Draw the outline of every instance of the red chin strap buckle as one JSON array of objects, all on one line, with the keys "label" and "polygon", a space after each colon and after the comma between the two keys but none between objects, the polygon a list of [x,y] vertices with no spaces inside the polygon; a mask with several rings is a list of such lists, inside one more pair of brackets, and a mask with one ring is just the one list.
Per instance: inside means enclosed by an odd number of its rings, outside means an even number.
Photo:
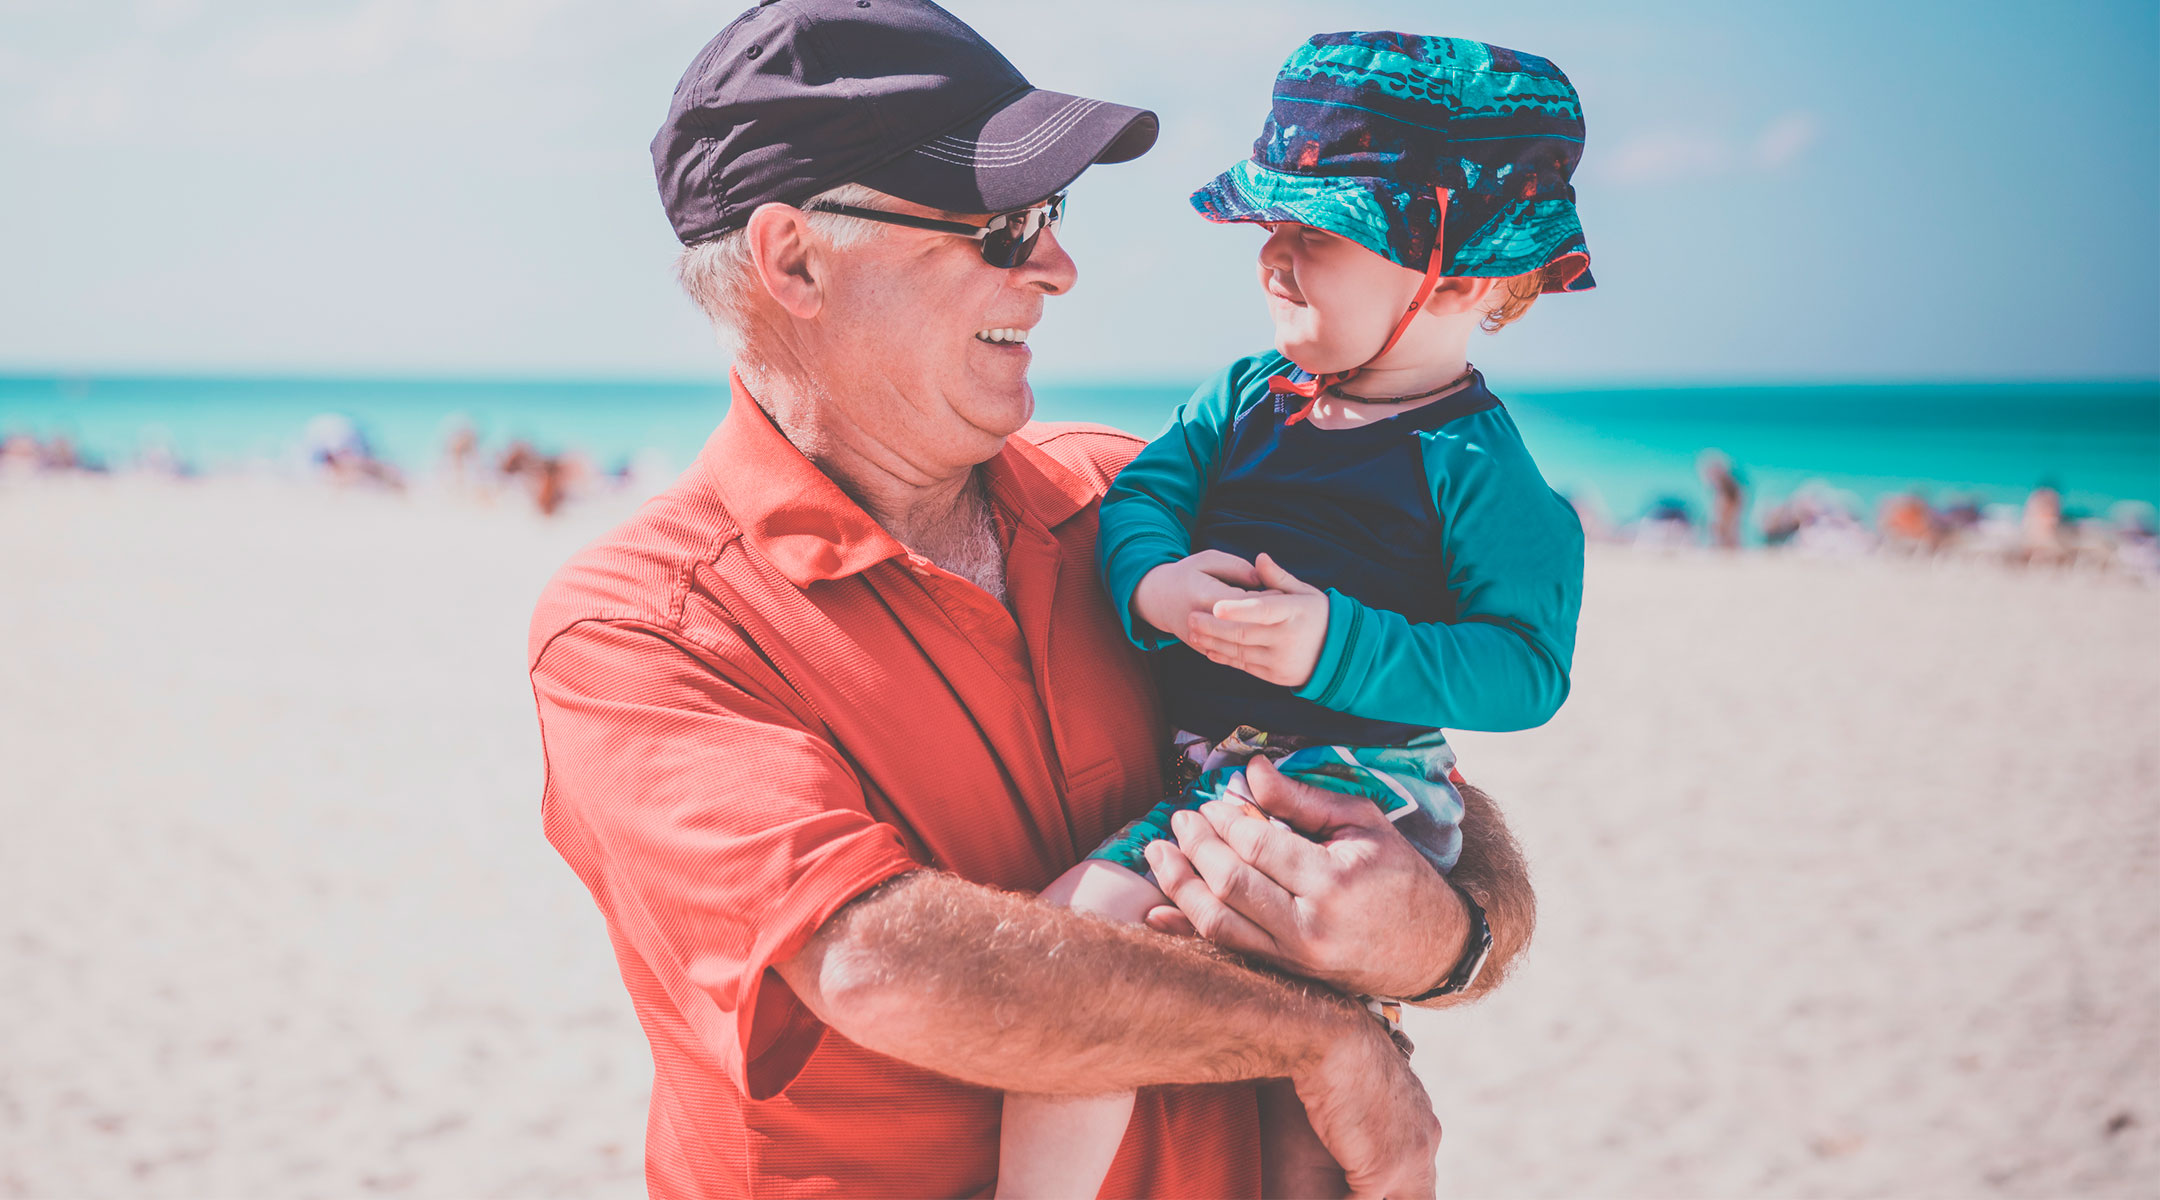
[{"label": "red chin strap buckle", "polygon": [[1343,372],[1316,376],[1302,382],[1295,382],[1285,375],[1272,376],[1268,381],[1270,393],[1277,395],[1289,394],[1301,397],[1306,402],[1284,419],[1286,427],[1308,419],[1321,394],[1355,377],[1368,365],[1389,353],[1402,338],[1444,274],[1445,259],[1443,250],[1449,195],[1446,188],[1435,188],[1439,214],[1428,266],[1412,299],[1380,350],[1362,365]]}]

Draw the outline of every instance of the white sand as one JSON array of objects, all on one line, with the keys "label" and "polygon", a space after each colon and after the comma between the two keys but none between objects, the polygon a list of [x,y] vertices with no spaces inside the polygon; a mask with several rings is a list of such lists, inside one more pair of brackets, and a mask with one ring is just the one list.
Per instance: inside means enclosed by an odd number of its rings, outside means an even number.
[{"label": "white sand", "polygon": [[[1841,563],[1595,554],[1574,700],[1547,730],[1460,739],[1468,771],[1507,804],[1538,873],[1545,920],[1534,954],[1510,989],[1477,1010],[1415,1019],[1421,1063],[1448,1127],[1443,1190],[1456,1196],[2153,1195],[2160,1162],[2160,592],[2118,580],[1874,562]],[[264,484],[27,481],[0,485],[0,843],[0,1196],[188,1197],[637,1195],[648,1059],[590,901],[538,832],[538,746],[522,666],[526,614],[552,567],[621,511],[587,507],[549,525],[526,512]]]}]

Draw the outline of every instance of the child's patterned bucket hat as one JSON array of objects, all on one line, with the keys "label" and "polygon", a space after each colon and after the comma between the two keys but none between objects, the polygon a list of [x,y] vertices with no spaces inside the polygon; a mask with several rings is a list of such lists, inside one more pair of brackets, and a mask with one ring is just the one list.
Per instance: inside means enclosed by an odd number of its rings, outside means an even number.
[{"label": "child's patterned bucket hat", "polygon": [[1447,276],[1512,277],[1552,266],[1545,291],[1582,291],[1595,286],[1569,180],[1581,155],[1585,133],[1579,98],[1564,74],[1546,59],[1469,40],[1378,32],[1317,34],[1287,59],[1274,85],[1272,109],[1251,156],[1194,193],[1191,203],[1208,219],[1220,222],[1296,222],[1340,234],[1431,280]]}]

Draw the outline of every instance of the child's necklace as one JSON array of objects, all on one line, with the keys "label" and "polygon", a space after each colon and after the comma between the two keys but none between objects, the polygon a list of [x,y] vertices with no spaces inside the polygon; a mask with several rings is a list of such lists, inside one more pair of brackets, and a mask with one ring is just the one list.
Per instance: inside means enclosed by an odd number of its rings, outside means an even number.
[{"label": "child's necklace", "polygon": [[1327,393],[1343,400],[1357,403],[1379,405],[1391,405],[1426,399],[1451,391],[1467,383],[1475,372],[1474,366],[1467,366],[1463,372],[1448,382],[1430,390],[1410,395],[1391,397],[1375,397],[1351,395],[1336,388],[1330,388]]}]

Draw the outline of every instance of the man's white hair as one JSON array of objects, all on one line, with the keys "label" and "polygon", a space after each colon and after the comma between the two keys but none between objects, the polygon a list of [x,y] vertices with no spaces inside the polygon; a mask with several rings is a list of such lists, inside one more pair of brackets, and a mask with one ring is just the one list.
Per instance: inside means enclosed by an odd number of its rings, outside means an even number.
[{"label": "man's white hair", "polygon": [[[741,358],[757,285],[754,265],[745,229],[735,229],[684,248],[676,261],[676,275],[682,286],[708,317],[721,344],[734,356]],[[808,226],[833,245],[842,248],[868,241],[890,227],[869,221],[831,213],[809,212]],[[849,182],[821,193],[805,202],[805,207],[819,202],[872,208],[887,196],[864,185]]]}]

